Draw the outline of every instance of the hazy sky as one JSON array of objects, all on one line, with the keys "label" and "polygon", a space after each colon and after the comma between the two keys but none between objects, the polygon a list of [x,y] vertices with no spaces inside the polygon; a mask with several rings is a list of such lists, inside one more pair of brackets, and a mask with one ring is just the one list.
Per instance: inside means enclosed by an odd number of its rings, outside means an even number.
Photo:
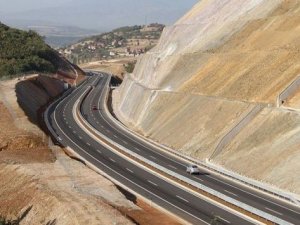
[{"label": "hazy sky", "polygon": [[[0,0],[0,12],[10,12],[8,13],[14,12],[25,11],[35,9],[45,8],[49,7],[53,7],[66,3],[73,1],[71,0]],[[83,1],[85,0],[81,0]]]},{"label": "hazy sky", "polygon": [[109,30],[109,29],[121,26],[157,22],[167,24],[167,25],[173,23],[191,8],[199,0],[0,0],[0,21],[4,22],[9,22],[9,24],[23,24],[27,25],[42,24],[70,26],[75,26],[83,28],[102,30]]}]

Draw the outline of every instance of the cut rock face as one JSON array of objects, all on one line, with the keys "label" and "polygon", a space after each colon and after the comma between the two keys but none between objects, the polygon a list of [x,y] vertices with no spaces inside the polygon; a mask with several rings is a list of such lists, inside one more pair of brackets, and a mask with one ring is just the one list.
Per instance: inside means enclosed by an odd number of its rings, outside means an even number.
[{"label": "cut rock face", "polygon": [[[287,172],[291,169],[299,171],[300,165],[296,163],[289,164],[290,157],[299,158],[300,154],[295,150],[300,144],[300,117],[297,111],[289,112],[285,107],[300,109],[300,87],[284,101],[282,106],[278,108],[278,97],[300,74],[300,0],[253,0],[249,1],[237,0],[202,0],[175,24],[165,29],[158,45],[139,60],[133,73],[126,76],[121,86],[113,92],[113,109],[118,118],[131,128],[159,142],[191,156],[201,159],[213,157],[213,161],[233,170],[254,178],[270,182],[280,187],[300,192],[300,180]],[[231,138],[218,154],[214,154],[218,145],[227,134]],[[247,120],[247,115],[257,105],[263,108],[252,118]],[[233,135],[232,130],[244,119],[248,121]],[[284,121],[288,121],[291,126],[286,127]],[[288,157],[280,157],[283,153]],[[281,173],[281,178],[275,175]]]}]

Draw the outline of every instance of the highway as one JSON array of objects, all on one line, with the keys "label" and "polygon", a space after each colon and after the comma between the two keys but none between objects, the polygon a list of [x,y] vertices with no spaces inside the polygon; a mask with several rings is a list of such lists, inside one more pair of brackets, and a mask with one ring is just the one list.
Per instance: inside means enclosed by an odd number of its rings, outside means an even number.
[{"label": "highway", "polygon": [[[201,199],[197,196],[181,189],[150,173],[108,150],[91,137],[76,123],[72,113],[73,107],[78,98],[84,99],[80,108],[83,116],[93,127],[115,142],[140,155],[180,174],[240,201],[294,224],[298,224],[300,216],[299,208],[268,196],[209,172],[205,170],[198,176],[189,175],[185,173],[187,163],[156,149],[145,141],[135,137],[134,135],[119,128],[110,118],[104,109],[105,99],[104,90],[107,85],[109,77],[104,74],[101,76],[94,76],[79,88],[75,90],[72,94],[50,108],[48,120],[53,130],[54,135],[59,136],[63,145],[70,147],[87,160],[92,163],[107,174],[135,192],[142,195],[176,215],[194,224],[209,224],[216,216],[221,224],[251,224],[250,222]],[[92,110],[93,106],[97,106],[98,110]]]},{"label": "highway", "polygon": [[62,145],[70,147],[81,156],[111,177],[126,186],[134,192],[139,194],[150,200],[154,203],[192,224],[209,224],[217,217],[220,224],[254,224],[247,220],[238,216],[235,214],[202,199],[198,196],[184,190],[176,185],[172,184],[165,179],[148,172],[142,168],[116,154],[102,145],[96,140],[89,136],[76,122],[72,113],[73,107],[76,101],[85,93],[87,89],[99,82],[99,86],[104,85],[104,80],[97,77],[93,77],[84,84],[72,92],[70,95],[50,106],[46,119],[49,123],[51,127],[49,129],[53,134],[60,141]]},{"label": "highway", "polygon": [[[173,157],[154,148],[146,142],[137,138],[129,132],[126,133],[115,124],[106,113],[104,109],[105,99],[103,95],[104,86],[107,82],[100,82],[93,91],[89,93],[82,105],[81,109],[82,113],[88,122],[96,129],[114,141],[132,151],[143,156],[144,157],[170,169],[174,170],[179,174],[186,176],[195,181],[204,184],[209,187],[231,197],[270,214],[294,224],[299,224],[300,218],[300,211],[298,207],[289,204],[271,197],[262,193],[238,184],[229,180],[213,174],[206,170],[203,170],[200,176],[192,176],[185,173],[186,166],[187,166],[186,162],[181,161],[177,158]],[[91,106],[97,106],[98,110],[91,110]]]}]

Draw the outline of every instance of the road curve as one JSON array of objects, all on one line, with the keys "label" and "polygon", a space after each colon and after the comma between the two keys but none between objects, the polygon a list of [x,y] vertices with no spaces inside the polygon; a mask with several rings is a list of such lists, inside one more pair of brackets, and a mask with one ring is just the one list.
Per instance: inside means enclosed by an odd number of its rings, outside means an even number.
[{"label": "road curve", "polygon": [[[170,183],[164,179],[149,172],[131,162],[116,154],[102,145],[86,133],[76,122],[72,112],[74,105],[78,98],[82,97],[86,91],[92,86],[97,93],[106,82],[107,77],[93,76],[63,99],[53,104],[49,107],[45,118],[51,132],[63,146],[67,146],[73,149],[78,154],[108,175],[136,193],[150,200],[154,203],[192,224],[209,224],[213,221],[218,220],[218,224],[235,224],[239,225],[246,224],[254,224],[246,219],[239,216],[235,213],[213,204],[177,186]],[[84,116],[89,119],[91,111],[90,105],[88,103],[89,113]]]},{"label": "road curve", "polygon": [[[102,74],[103,78],[98,81],[94,88],[86,97],[81,106],[81,112],[85,119],[96,129],[117,143],[149,160],[175,171],[181,175],[186,176],[194,181],[198,182],[233,198],[281,219],[293,224],[299,224],[300,218],[300,212],[299,207],[292,205],[250,188],[209,172],[208,170],[203,170],[200,176],[191,176],[185,173],[186,162],[182,161],[177,158],[164,153],[156,149],[145,141],[135,137],[132,133],[126,132],[117,125],[110,118],[104,108],[106,101],[103,90],[107,84],[108,75]],[[97,106],[98,110],[91,110],[91,106]]]}]

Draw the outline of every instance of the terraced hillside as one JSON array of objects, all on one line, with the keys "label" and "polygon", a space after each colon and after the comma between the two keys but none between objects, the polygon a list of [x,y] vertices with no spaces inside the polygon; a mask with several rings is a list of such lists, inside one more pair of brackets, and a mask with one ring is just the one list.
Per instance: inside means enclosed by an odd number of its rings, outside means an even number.
[{"label": "terraced hillside", "polygon": [[217,0],[202,0],[174,25],[166,28],[157,46],[140,59],[133,73],[126,76],[122,85],[113,94],[113,103],[114,111],[121,121],[146,136],[186,154],[202,159],[210,158],[213,162],[251,177],[271,183],[279,187],[300,193],[300,181],[292,171],[298,171],[300,166],[297,162],[300,157],[300,132],[299,97],[300,87],[293,92],[283,101],[278,101],[278,96],[300,75],[300,0],[252,0],[248,1],[236,0],[223,1]]}]

